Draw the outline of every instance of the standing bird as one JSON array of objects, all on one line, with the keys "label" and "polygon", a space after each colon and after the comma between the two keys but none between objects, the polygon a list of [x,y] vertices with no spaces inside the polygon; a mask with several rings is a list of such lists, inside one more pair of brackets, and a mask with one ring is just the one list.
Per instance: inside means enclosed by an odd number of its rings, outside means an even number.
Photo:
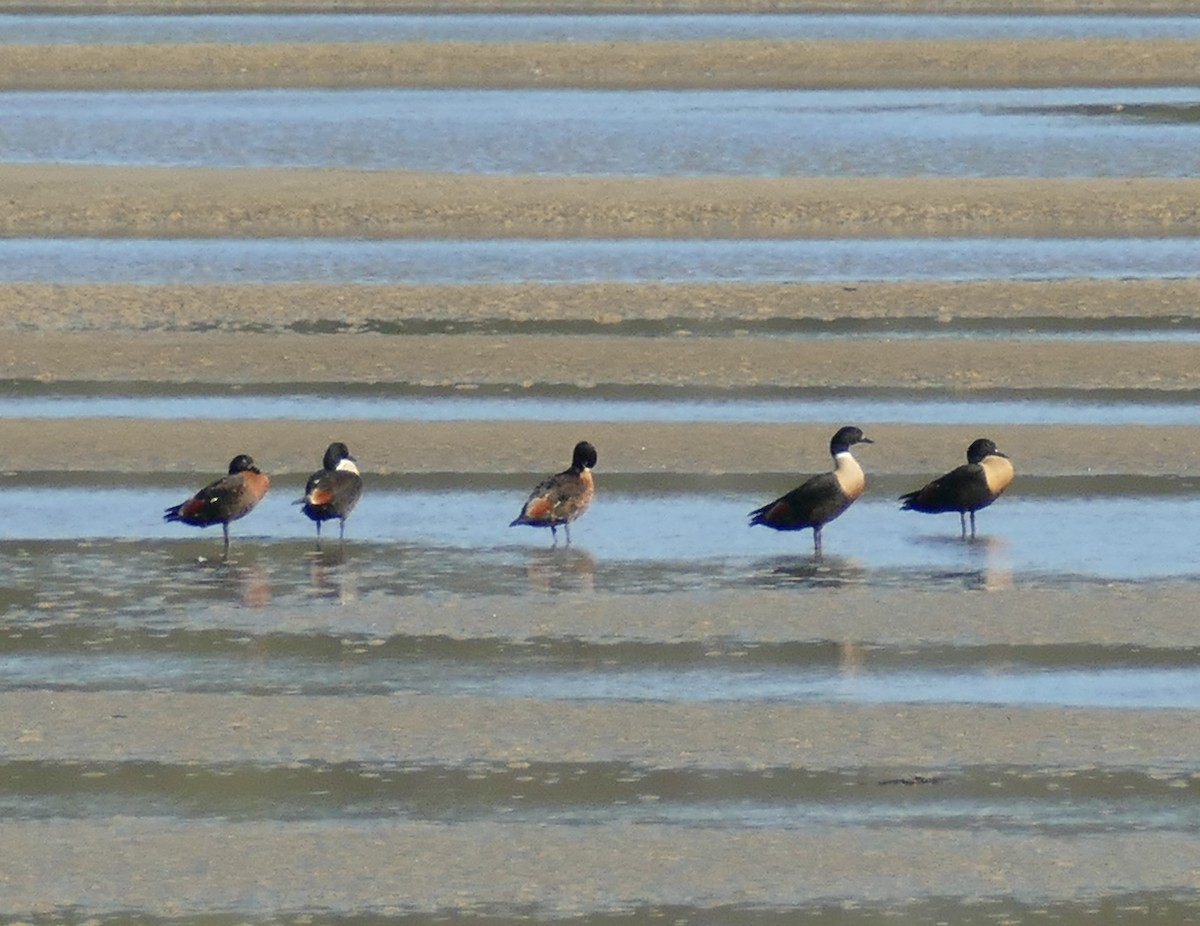
[{"label": "standing bird", "polygon": [[230,542],[229,523],[248,514],[265,495],[269,487],[269,477],[260,470],[249,455],[239,454],[229,464],[228,475],[206,486],[185,502],[167,509],[163,520],[205,527],[220,523],[223,529],[224,539],[223,557],[228,558]]},{"label": "standing bird", "polygon": [[339,519],[339,542],[343,542],[345,520],[358,502],[362,489],[362,480],[355,460],[344,443],[335,441],[329,445],[324,455],[322,469],[312,474],[307,481],[304,495],[294,503],[303,505],[303,513],[316,523],[318,549],[320,546],[322,522],[335,518]]},{"label": "standing bird", "polygon": [[863,470],[849,451],[852,444],[873,443],[858,427],[843,427],[831,438],[830,451],[835,464],[832,472],[814,475],[798,487],[772,502],[750,513],[750,525],[762,525],[786,532],[813,528],[814,553],[819,556],[822,548],[822,527],[843,513],[864,491],[866,482]]},{"label": "standing bird", "polygon": [[575,445],[571,465],[568,469],[547,478],[536,486],[525,503],[518,517],[511,522],[509,526],[524,525],[550,528],[555,542],[557,544],[557,527],[561,525],[566,533],[566,543],[570,544],[569,523],[579,517],[586,511],[594,496],[594,482],[591,470],[597,464],[597,451],[588,441],[581,441]]},{"label": "standing bird", "polygon": [[920,489],[901,496],[902,509],[928,513],[959,512],[963,538],[967,535],[967,514],[970,513],[970,534],[973,539],[976,533],[975,513],[993,503],[1011,483],[1014,477],[1014,468],[1009,458],[998,450],[994,442],[984,437],[974,441],[967,450],[967,463],[956,468],[929,483]]}]

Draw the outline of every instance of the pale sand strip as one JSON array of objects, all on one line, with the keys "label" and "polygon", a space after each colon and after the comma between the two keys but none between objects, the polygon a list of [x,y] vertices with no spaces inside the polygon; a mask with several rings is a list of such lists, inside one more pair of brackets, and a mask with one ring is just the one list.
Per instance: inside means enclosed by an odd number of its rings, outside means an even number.
[{"label": "pale sand strip", "polygon": [[1064,836],[990,830],[822,826],[733,828],[631,823],[564,825],[517,822],[284,822],[172,821],[131,817],[112,820],[11,822],[5,825],[6,865],[0,888],[0,912],[43,913],[67,908],[82,915],[108,912],[168,918],[268,910],[275,916],[319,910],[322,917],[359,913],[373,919],[418,914],[576,916],[597,912],[655,916],[655,907],[766,911],[829,904],[832,898],[854,898],[844,906],[913,904],[924,898],[998,899],[1006,903],[1091,902],[1115,890],[1133,899],[1144,891],[1186,897],[1200,887],[1200,839],[1193,833],[1167,830]]},{"label": "pale sand strip", "polygon": [[0,90],[87,89],[218,89],[260,87],[567,87],[619,89],[742,88],[988,87],[1188,85],[1200,80],[1200,41],[1181,39],[994,39],[990,40],[810,41],[718,40],[615,42],[447,42],[104,45],[100,44],[6,45],[0,60]]},{"label": "pale sand strip", "polygon": [[1054,477],[1200,475],[1200,430],[1194,427],[1022,425],[885,425],[856,416],[852,422],[836,421],[821,424],[547,423],[538,421],[482,422],[215,420],[200,417],[175,421],[127,419],[0,419],[5,473],[89,472],[115,474],[186,473],[214,477],[223,472],[233,454],[248,451],[274,476],[308,474],[329,440],[349,442],[367,471],[378,474],[538,474],[567,465],[569,448],[580,438],[592,439],[599,451],[598,483],[603,486],[603,474],[742,475],[779,474],[781,479],[829,469],[828,443],[834,429],[847,422],[861,425],[877,442],[858,453],[869,478],[891,475],[927,479],[962,461],[966,445],[977,436],[991,436],[1015,459],[1019,476]]},{"label": "pale sand strip", "polygon": [[1200,235],[1200,179],[1179,179],[636,177],[495,176],[459,175],[398,170],[228,169],[11,164],[0,166],[0,236],[245,237],[360,236],[370,238],[415,237],[800,237],[990,235],[1071,236]]},{"label": "pale sand strip", "polygon": [[1067,327],[1107,320],[1135,319],[1162,323],[1200,317],[1200,279],[1163,279],[1025,281],[1013,280],[827,283],[531,283],[459,285],[352,285],[309,283],[263,284],[96,284],[0,283],[0,327],[9,331],[67,332],[72,331],[155,332],[247,329],[286,331],[298,326],[347,331],[418,324],[519,325],[535,330],[543,323],[587,323],[619,335],[625,323],[666,322],[683,329],[698,323],[719,323],[733,329],[740,323],[818,320],[933,320],[944,323],[982,319],[1020,324],[1023,319]]},{"label": "pale sand strip", "polygon": [[0,694],[0,748],[6,760],[195,762],[394,761],[459,765],[474,762],[628,762],[651,767],[859,769],[866,768],[954,769],[969,766],[1129,768],[1188,774],[1200,760],[1200,735],[1192,710],[1118,710],[1101,708],[935,705],[897,705],[557,701],[476,697],[322,697],[128,692],[110,693],[14,691]]},{"label": "pale sand strip", "polygon": [[7,378],[46,382],[131,382],[235,384],[346,384],[423,386],[445,389],[559,387],[649,387],[702,390],[814,388],[941,390],[968,396],[990,390],[1194,390],[1200,387],[1195,345],[1179,342],[1127,342],[1106,344],[1008,339],[907,340],[836,338],[814,340],[704,337],[651,338],[613,335],[405,335],[202,334],[18,333],[4,337],[0,357]]}]

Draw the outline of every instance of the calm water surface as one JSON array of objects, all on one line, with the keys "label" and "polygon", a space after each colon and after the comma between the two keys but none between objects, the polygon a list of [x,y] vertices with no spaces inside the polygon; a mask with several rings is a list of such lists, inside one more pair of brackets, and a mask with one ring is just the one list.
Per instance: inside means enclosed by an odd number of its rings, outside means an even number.
[{"label": "calm water surface", "polygon": [[22,238],[6,240],[0,282],[278,283],[299,282],[370,283],[481,283],[614,281],[643,282],[938,280],[1192,277],[1200,273],[1200,251],[1190,237],[1136,238],[1012,238],[682,239],[393,239],[385,240],[301,238],[263,239]]},{"label": "calm water surface", "polygon": [[[297,869],[367,871],[387,828],[423,821],[474,839],[476,825],[531,824],[587,845],[595,832],[676,833],[681,858],[709,834],[798,831],[818,847],[826,834],[861,833],[864,848],[898,833],[932,833],[998,859],[1007,838],[1048,840],[1043,857],[1057,861],[1113,837],[1192,838],[1200,821],[1200,777],[1170,749],[1161,769],[1119,766],[1122,743],[1095,742],[1096,762],[1077,768],[988,766],[808,769],[802,749],[788,768],[711,768],[681,756],[669,769],[569,755],[552,762],[479,762],[405,756],[404,712],[435,696],[550,705],[742,706],[771,716],[783,705],[976,706],[1099,709],[1154,725],[1174,709],[1200,709],[1198,646],[1151,648],[1114,644],[978,645],[968,622],[951,642],[897,646],[813,638],[804,618],[849,588],[882,600],[898,591],[927,590],[952,621],[965,602],[1005,600],[1008,590],[1121,595],[1136,610],[1149,590],[1192,590],[1200,578],[1200,497],[1189,479],[1025,479],[979,518],[980,538],[962,541],[956,516],[927,517],[897,510],[902,480],[873,480],[866,496],[826,530],[824,559],[811,557],[811,537],[747,528],[746,512],[796,484],[794,474],[686,481],[597,474],[601,494],[565,549],[543,532],[507,527],[530,486],[519,477],[369,477],[343,548],[330,538],[317,554],[312,526],[293,505],[304,476],[279,476],[259,509],[233,525],[234,558],[219,563],[220,533],[164,524],[160,514],[208,477],[10,474],[0,478],[0,698],[101,696],[100,724],[139,723],[124,701],[133,694],[239,697],[244,720],[222,716],[243,760],[175,762],[152,735],[145,754],[113,760],[47,758],[64,744],[23,714],[0,749],[0,836],[31,826],[52,855],[33,902],[0,877],[0,918],[37,923],[311,922],[425,925],[468,916],[487,926],[529,921],[620,926],[640,918],[740,926],[914,922],[1186,922],[1197,914],[1194,895],[1097,885],[1087,897],[1030,897],[997,880],[996,897],[929,896],[923,879],[889,906],[816,902],[798,910],[653,906],[602,884],[583,919],[546,916],[538,898],[518,909],[472,906],[447,912],[405,908],[381,880],[335,910]],[[1162,89],[812,92],[302,91],[0,94],[0,160],[12,162],[397,167],[492,173],[1038,176],[1200,176],[1196,87]],[[6,240],[0,280],[41,282],[763,280],[1193,277],[1200,271],[1191,239],[584,242]],[[40,16],[0,15],[0,42],[579,40],[746,37],[1200,36],[1200,17],[682,16]],[[625,396],[539,397],[539,415],[557,420],[780,421],[869,416],[903,422],[1199,424],[1191,395],[1172,402],[1151,394],[1003,396],[979,403],[890,395],[678,402]],[[189,394],[131,386],[128,396],[14,383],[0,395],[0,416],[175,417],[202,402],[216,416],[512,420],[528,409],[528,396]],[[405,625],[415,607],[489,608],[492,601],[614,607],[664,593],[675,603],[755,590],[797,598],[794,639],[756,643],[754,607],[730,616],[721,639],[652,640],[641,626],[577,637],[525,628],[524,635],[415,633]],[[396,701],[395,743],[368,761],[260,761],[252,725],[262,706],[304,699],[294,721],[307,729],[312,705],[372,695]],[[208,877],[223,859],[187,859],[180,879],[158,878],[157,859],[136,856],[146,837],[184,837],[212,827],[232,851],[264,835],[317,844],[311,857],[264,858],[265,882],[239,893]],[[1195,340],[1196,327],[1116,323],[1096,329],[1064,322],[1028,337]],[[874,337],[1017,337],[1009,322],[954,331],[872,331]],[[88,878],[101,857],[115,859],[120,878]],[[759,336],[820,337],[827,331],[777,328]],[[89,858],[78,850],[99,827],[103,849]],[[508,843],[478,883],[505,872]],[[154,912],[129,910],[130,885]]]},{"label": "calm water surface", "polygon": [[[233,562],[220,564],[220,534],[161,522],[161,510],[189,493],[191,487],[3,489],[9,516],[0,527],[0,632],[0,690],[45,687],[87,690],[155,689],[322,695],[425,694],[587,700],[937,702],[1200,708],[1200,670],[1192,653],[1081,645],[1029,648],[952,646],[860,652],[847,673],[844,652],[822,641],[725,647],[613,639],[594,645],[550,638],[535,646],[490,641],[377,636],[409,598],[498,596],[687,594],[754,588],[830,594],[841,588],[911,588],[963,593],[1020,588],[1098,587],[1108,583],[1197,582],[1200,502],[1190,496],[1009,497],[979,515],[980,537],[964,542],[955,516],[929,517],[900,511],[889,498],[868,496],[826,529],[824,559],[811,557],[811,536],[747,528],[746,512],[796,480],[783,478],[763,492],[660,495],[608,490],[574,530],[574,546],[553,548],[547,532],[505,527],[525,496],[523,490],[371,490],[351,519],[344,546],[327,534],[324,554],[315,552],[313,527],[289,502],[301,489],[281,476],[260,508],[234,526]],[[1138,524],[1156,543],[1142,544],[1112,524]],[[805,640],[803,616],[797,614],[797,641]]]},{"label": "calm water surface", "polygon": [[827,176],[1196,176],[1200,171],[1196,87],[1149,88],[941,89],[659,91],[541,90],[326,90],[11,92],[0,94],[0,161],[203,166],[296,166],[417,169],[455,172],[585,174]]},{"label": "calm water surface", "polygon": [[805,14],[543,15],[507,14],[402,15],[325,13],[321,14],[155,15],[121,16],[83,15],[0,15],[0,43],[236,42],[493,41],[618,41],[694,39],[859,39],[1067,38],[1105,37],[1122,38],[1194,37],[1200,34],[1200,17],[1110,16],[985,16]]},{"label": "calm water surface", "polygon": [[[811,532],[793,533],[747,528],[747,512],[796,485],[799,477],[784,475],[762,481],[760,492],[722,491],[711,494],[609,491],[573,530],[575,564],[613,592],[736,587],[747,582],[892,585],[924,581],[935,575],[952,586],[1003,582],[1143,581],[1167,577],[1191,579],[1198,571],[1200,503],[1183,484],[1172,494],[1147,478],[1144,495],[1111,495],[1098,481],[1092,493],[1055,498],[1049,483],[1031,497],[1011,496],[977,516],[983,536],[975,543],[960,543],[957,515],[927,516],[901,511],[889,496],[909,488],[891,480],[854,506],[825,531],[826,562],[810,562]],[[509,528],[529,488],[515,483],[510,489],[375,489],[349,522],[347,535],[355,541],[397,543],[406,586],[428,593],[522,593],[525,589],[525,567],[548,551],[552,539],[545,530]],[[149,539],[175,542],[187,554],[220,555],[220,529],[203,531],[161,521],[162,510],[190,495],[195,486],[128,488],[23,487],[9,479],[4,490],[10,514],[0,527],[0,540]],[[302,494],[304,477],[277,477],[269,496],[250,517],[231,526],[236,545],[316,539],[312,524],[290,503]],[[1154,546],[1137,543],[1126,530],[1113,530],[1113,524],[1138,524],[1156,537]],[[1123,489],[1136,493],[1139,482],[1131,477]]]},{"label": "calm water surface", "polygon": [[1111,390],[1097,397],[1055,396],[1049,390],[1023,397],[982,396],[971,399],[933,399],[924,394],[907,399],[898,394],[856,394],[838,398],[791,389],[789,399],[722,398],[692,400],[606,397],[580,398],[527,394],[508,396],[460,396],[363,393],[357,396],[347,387],[344,394],[316,393],[258,394],[240,388],[224,394],[191,392],[175,395],[54,394],[35,396],[0,396],[0,415],[27,418],[91,418],[130,417],[167,420],[186,418],[203,406],[206,415],[219,420],[287,419],[350,422],[359,420],[472,421],[521,421],[531,417],[531,402],[536,402],[536,418],[541,421],[619,422],[623,421],[780,423],[860,420],[939,424],[1094,424],[1200,425],[1197,397],[1187,392],[1170,401]]}]

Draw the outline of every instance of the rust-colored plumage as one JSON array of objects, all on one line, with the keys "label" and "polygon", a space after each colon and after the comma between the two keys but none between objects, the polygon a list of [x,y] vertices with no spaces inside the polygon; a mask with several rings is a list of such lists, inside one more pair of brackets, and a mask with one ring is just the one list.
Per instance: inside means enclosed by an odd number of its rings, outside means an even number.
[{"label": "rust-colored plumage", "polygon": [[569,524],[584,513],[594,497],[594,482],[591,470],[597,463],[596,449],[586,441],[581,441],[574,448],[572,462],[569,468],[544,480],[536,486],[523,506],[519,516],[511,522],[510,526],[522,525],[550,528],[555,542],[557,542],[557,527],[562,526],[566,535],[566,542],[570,543]]},{"label": "rust-colored plumage", "polygon": [[269,487],[269,477],[259,469],[249,455],[241,454],[231,460],[227,475],[207,485],[186,501],[165,510],[164,520],[203,527],[221,523],[224,539],[223,555],[227,558],[230,544],[229,523],[247,515],[265,495]]},{"label": "rust-colored plumage", "polygon": [[295,502],[303,506],[303,513],[315,522],[319,547],[322,522],[335,518],[339,520],[339,541],[343,540],[345,521],[359,500],[362,489],[362,480],[355,460],[343,442],[332,442],[324,453],[322,469],[312,474],[307,482],[304,496]]}]

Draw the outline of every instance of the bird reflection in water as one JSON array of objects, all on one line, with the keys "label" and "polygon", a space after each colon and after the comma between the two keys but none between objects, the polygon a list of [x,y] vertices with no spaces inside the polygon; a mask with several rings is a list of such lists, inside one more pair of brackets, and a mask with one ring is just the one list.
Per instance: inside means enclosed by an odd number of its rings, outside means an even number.
[{"label": "bird reflection in water", "polygon": [[309,594],[314,597],[339,603],[353,602],[358,597],[356,584],[357,572],[347,566],[343,548],[339,546],[336,550],[317,550],[308,557],[309,583]]},{"label": "bird reflection in water", "polygon": [[1014,584],[1014,575],[1011,561],[1007,554],[1008,543],[1004,537],[977,535],[968,539],[966,545],[972,560],[982,560],[970,588],[988,591],[1011,589]]},{"label": "bird reflection in water", "polygon": [[928,574],[928,585],[941,586],[956,584],[971,590],[992,591],[1010,589],[1014,584],[1014,572],[1008,553],[1008,541],[1003,537],[991,535],[978,535],[963,539],[946,535],[933,535],[919,538],[917,542],[956,551],[966,551],[966,562],[959,568],[951,568],[932,571]]},{"label": "bird reflection in water", "polygon": [[764,580],[769,584],[792,585],[796,584],[809,587],[828,587],[835,588],[863,584],[866,580],[866,569],[858,559],[850,557],[825,555],[815,555],[806,557],[777,557],[763,561],[752,573],[757,580]]},{"label": "bird reflection in water", "polygon": [[544,593],[568,591],[595,591],[595,558],[589,551],[574,547],[550,547],[531,550],[526,566],[527,581],[530,590]]},{"label": "bird reflection in water", "polygon": [[205,565],[211,565],[222,589],[246,607],[261,608],[270,604],[272,600],[272,593],[268,566],[256,557],[248,557],[236,563],[225,561],[211,561]]}]

